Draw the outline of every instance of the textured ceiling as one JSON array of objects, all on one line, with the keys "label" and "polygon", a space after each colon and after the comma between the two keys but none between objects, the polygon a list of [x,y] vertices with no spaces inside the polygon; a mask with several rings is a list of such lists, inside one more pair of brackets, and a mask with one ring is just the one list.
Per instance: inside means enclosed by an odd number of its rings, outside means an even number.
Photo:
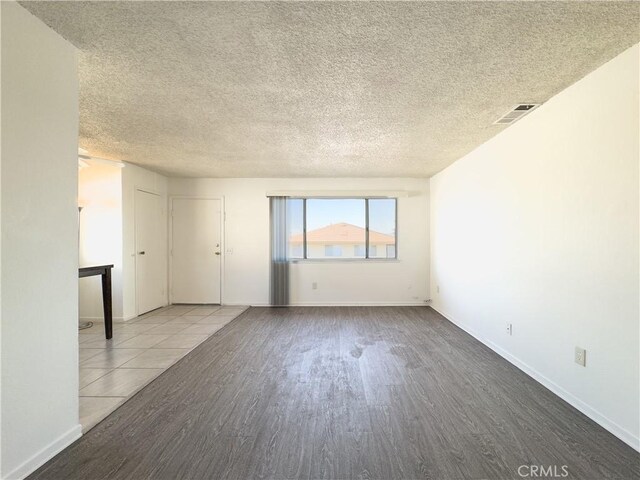
[{"label": "textured ceiling", "polygon": [[505,128],[491,123],[517,102],[542,103],[639,40],[639,7],[638,3],[529,2],[345,2],[22,2],[22,5],[79,48],[81,143],[92,155],[125,160],[174,176],[246,177],[363,176],[431,176]]}]

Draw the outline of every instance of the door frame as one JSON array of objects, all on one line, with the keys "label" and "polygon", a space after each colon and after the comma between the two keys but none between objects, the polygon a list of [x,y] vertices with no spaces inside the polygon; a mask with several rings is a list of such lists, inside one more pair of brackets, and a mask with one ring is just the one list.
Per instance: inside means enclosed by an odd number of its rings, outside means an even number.
[{"label": "door frame", "polygon": [[[159,191],[140,186],[134,185],[133,194],[133,223],[134,227],[133,229],[134,249],[133,253],[134,259],[134,274],[135,306],[136,316],[140,316],[139,296],[138,281],[137,283],[138,275],[138,267],[137,240],[138,242],[137,233],[137,193],[138,191],[160,197],[161,201],[164,205],[165,211],[167,207],[166,202],[166,193],[164,194]],[[164,299],[165,302],[169,303],[168,284],[168,278],[167,281]],[[168,264],[167,266],[167,277],[168,275]],[[167,246],[168,244],[168,238],[167,240]]]},{"label": "door frame", "polygon": [[175,199],[202,200],[218,200],[220,203],[220,222],[219,226],[220,232],[220,249],[221,253],[220,266],[220,306],[224,305],[224,286],[226,255],[226,239],[225,230],[226,214],[224,196],[205,196],[183,195],[171,195],[169,198],[169,208],[168,215],[169,219],[168,246],[168,257],[169,261],[168,270],[168,294],[169,304],[173,304],[173,274],[172,276],[173,264],[173,203]]}]

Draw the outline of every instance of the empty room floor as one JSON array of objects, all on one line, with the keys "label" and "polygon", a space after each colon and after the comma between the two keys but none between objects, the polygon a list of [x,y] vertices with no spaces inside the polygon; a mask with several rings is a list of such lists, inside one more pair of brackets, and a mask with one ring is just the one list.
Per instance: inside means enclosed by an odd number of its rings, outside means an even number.
[{"label": "empty room floor", "polygon": [[95,322],[92,327],[80,330],[79,343],[80,367],[79,371],[80,421],[84,433],[91,428],[139,390],[162,373],[186,354],[244,311],[246,307],[222,307],[215,305],[174,305],[156,310],[124,323],[113,323],[114,334],[112,339],[106,341],[103,322]]},{"label": "empty room floor", "polygon": [[307,308],[251,308],[224,326],[77,441],[34,473],[31,479],[113,479],[310,478],[449,479],[472,478],[517,479],[519,465],[555,466],[560,475],[564,465],[570,479],[639,478],[639,454],[453,324],[428,307],[311,307]]}]

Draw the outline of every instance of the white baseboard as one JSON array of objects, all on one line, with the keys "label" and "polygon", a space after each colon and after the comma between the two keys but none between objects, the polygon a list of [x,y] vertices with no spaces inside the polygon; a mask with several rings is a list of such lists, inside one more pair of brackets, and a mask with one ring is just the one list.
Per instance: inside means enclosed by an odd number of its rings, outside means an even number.
[{"label": "white baseboard", "polygon": [[2,480],[20,480],[26,477],[75,441],[82,436],[82,426],[78,424],[39,451],[27,460],[4,476]]},{"label": "white baseboard", "polygon": [[[427,303],[417,302],[408,302],[406,303],[400,302],[331,302],[296,302],[286,305],[290,307],[320,307],[343,306],[382,306],[423,306],[425,307],[430,305]],[[252,307],[273,307],[269,304],[251,304]],[[233,304],[226,304],[223,306],[233,306]]]},{"label": "white baseboard", "polygon": [[485,345],[558,396],[631,447],[640,452],[640,438],[630,432],[605,416],[592,407],[557,384],[527,364],[491,341],[478,334],[462,322],[457,321],[450,316],[431,305],[432,308],[446,319],[466,332]]},{"label": "white baseboard", "polygon": [[138,317],[138,315],[132,315],[122,318],[122,322],[127,322]]}]

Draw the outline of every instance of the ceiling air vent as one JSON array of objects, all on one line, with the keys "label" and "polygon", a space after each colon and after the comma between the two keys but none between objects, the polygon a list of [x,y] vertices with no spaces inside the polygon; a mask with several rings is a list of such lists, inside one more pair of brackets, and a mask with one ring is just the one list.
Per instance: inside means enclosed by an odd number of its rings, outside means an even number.
[{"label": "ceiling air vent", "polygon": [[511,124],[515,122],[539,106],[539,104],[519,104],[514,107],[511,110],[494,122],[494,124]]}]

